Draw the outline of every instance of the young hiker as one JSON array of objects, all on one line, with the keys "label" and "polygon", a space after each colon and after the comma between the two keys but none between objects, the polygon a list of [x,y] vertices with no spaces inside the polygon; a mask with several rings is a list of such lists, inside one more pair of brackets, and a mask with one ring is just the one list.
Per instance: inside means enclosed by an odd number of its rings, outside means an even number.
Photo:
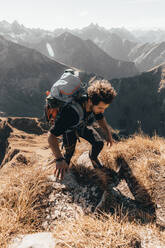
[{"label": "young hiker", "polygon": [[[111,147],[113,143],[111,132],[106,120],[103,114],[106,108],[108,108],[110,104],[116,95],[115,91],[111,85],[107,80],[96,80],[88,87],[86,95],[83,95],[78,101],[83,111],[83,118],[80,122],[80,117],[78,113],[71,104],[66,104],[58,113],[56,117],[54,125],[51,127],[48,138],[48,142],[53,153],[55,157],[55,169],[54,173],[57,178],[62,179],[69,166],[69,164],[75,150],[76,143],[78,138],[81,137],[88,141],[92,146],[89,152],[89,156],[94,167],[95,168],[103,168],[98,158],[98,156],[101,151],[103,147],[104,143],[102,139],[98,133],[89,125],[94,118],[97,121],[99,125],[106,133],[107,138],[107,142]],[[58,139],[57,137],[63,134],[63,145],[65,149],[64,157],[60,150]]]}]

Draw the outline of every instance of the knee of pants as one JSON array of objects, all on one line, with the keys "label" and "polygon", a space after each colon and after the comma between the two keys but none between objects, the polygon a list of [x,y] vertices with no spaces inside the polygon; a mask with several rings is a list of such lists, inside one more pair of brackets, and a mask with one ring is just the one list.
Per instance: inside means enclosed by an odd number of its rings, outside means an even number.
[{"label": "knee of pants", "polygon": [[95,143],[95,147],[96,146],[98,151],[101,151],[103,149],[104,143],[103,141],[99,141]]},{"label": "knee of pants", "polygon": [[65,154],[67,155],[65,156],[72,157],[73,155],[75,150],[71,150],[68,152],[67,150]]},{"label": "knee of pants", "polygon": [[73,147],[65,147],[65,157],[68,157],[69,158],[73,156],[75,150],[75,146],[71,146]]}]

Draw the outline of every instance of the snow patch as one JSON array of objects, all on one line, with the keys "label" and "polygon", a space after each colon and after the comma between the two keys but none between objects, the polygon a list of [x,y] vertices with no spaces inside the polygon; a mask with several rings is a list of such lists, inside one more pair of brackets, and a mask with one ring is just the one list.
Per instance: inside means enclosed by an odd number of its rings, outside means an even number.
[{"label": "snow patch", "polygon": [[97,36],[94,40],[93,39],[94,43],[99,44],[100,41],[98,37]]},{"label": "snow patch", "polygon": [[47,42],[46,46],[49,54],[49,56],[54,57],[54,52],[52,47],[49,42],[48,44]]}]

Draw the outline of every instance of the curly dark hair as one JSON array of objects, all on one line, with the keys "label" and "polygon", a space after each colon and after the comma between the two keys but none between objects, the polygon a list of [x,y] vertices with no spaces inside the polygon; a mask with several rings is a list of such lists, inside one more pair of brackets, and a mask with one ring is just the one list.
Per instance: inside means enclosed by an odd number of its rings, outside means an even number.
[{"label": "curly dark hair", "polygon": [[96,80],[88,87],[87,91],[88,97],[94,105],[98,105],[101,101],[107,104],[110,104],[114,98],[117,94],[113,87],[111,85],[109,81],[107,80]]}]

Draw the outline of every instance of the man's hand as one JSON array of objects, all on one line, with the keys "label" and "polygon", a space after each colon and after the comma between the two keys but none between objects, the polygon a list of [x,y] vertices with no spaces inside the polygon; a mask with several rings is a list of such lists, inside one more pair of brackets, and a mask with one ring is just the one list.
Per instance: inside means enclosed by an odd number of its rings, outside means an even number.
[{"label": "man's hand", "polygon": [[111,146],[110,147],[112,146],[114,142],[111,134],[109,134],[107,138],[107,146]]},{"label": "man's hand", "polygon": [[56,161],[56,167],[54,173],[54,175],[57,179],[62,180],[63,180],[65,174],[69,168],[69,167],[65,160],[61,160],[63,161]]}]

